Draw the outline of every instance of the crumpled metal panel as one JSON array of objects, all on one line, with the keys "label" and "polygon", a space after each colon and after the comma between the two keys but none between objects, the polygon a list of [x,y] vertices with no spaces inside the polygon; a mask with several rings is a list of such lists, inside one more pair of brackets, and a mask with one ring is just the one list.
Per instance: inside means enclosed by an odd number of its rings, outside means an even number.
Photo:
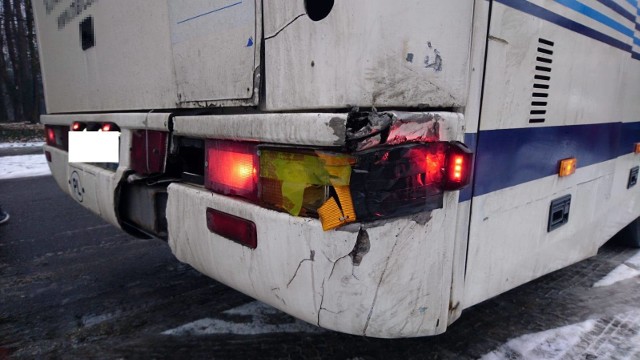
[{"label": "crumpled metal panel", "polygon": [[[449,121],[458,114],[450,113],[424,112],[420,113],[412,112],[384,112],[380,113],[374,112],[355,112],[350,114],[347,123],[346,141],[347,147],[350,151],[360,151],[383,145],[395,145],[413,142],[435,142],[441,140],[440,128],[442,123]],[[444,140],[454,140],[449,138]]]}]

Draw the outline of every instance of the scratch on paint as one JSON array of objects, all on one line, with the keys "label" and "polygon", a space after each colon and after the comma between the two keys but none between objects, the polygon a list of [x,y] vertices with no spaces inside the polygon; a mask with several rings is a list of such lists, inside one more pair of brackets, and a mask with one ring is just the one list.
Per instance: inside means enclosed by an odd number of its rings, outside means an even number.
[{"label": "scratch on paint", "polygon": [[414,54],[412,53],[407,53],[406,57],[406,61],[409,62],[413,62]]},{"label": "scratch on paint", "polygon": [[502,43],[507,45],[510,43],[507,40],[490,35],[488,36],[489,40],[491,40]]},{"label": "scratch on paint", "polygon": [[443,63],[442,58],[439,51],[435,48],[433,46],[431,42],[427,42],[427,51],[428,51],[432,50],[434,54],[434,59],[432,63],[429,55],[426,56],[424,60],[424,64],[427,69],[431,68],[435,70],[437,72],[442,71],[442,67]]},{"label": "scratch on paint", "polygon": [[390,252],[390,253],[385,262],[385,267],[383,270],[375,292],[373,301],[368,314],[365,325],[363,329],[363,336],[366,336],[366,332],[368,328],[374,309],[377,300],[378,294],[380,288],[386,272],[389,266],[389,262],[397,245],[399,240],[397,235],[396,240]]},{"label": "scratch on paint", "polygon": [[266,37],[263,39],[267,40],[271,39],[275,37],[285,29],[301,17],[307,15],[306,13],[302,13],[297,16],[290,21],[272,35],[268,36],[264,36]]},{"label": "scratch on paint", "polygon": [[177,22],[177,24],[181,24],[201,17],[217,12],[223,10],[242,4],[242,1],[240,1],[235,3],[219,8],[200,14]]}]

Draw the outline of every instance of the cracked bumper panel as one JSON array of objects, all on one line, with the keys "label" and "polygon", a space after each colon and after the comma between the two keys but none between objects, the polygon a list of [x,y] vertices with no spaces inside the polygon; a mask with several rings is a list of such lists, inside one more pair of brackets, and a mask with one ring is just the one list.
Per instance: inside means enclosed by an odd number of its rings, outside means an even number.
[{"label": "cracked bumper panel", "polygon": [[[396,219],[379,224],[355,225],[336,231],[324,232],[319,220],[296,217],[266,209],[234,199],[212,193],[204,189],[180,184],[171,184],[169,188],[167,215],[170,247],[178,259],[191,265],[201,272],[223,283],[308,322],[329,329],[352,334],[388,338],[434,335],[446,330],[452,268],[453,234],[444,230],[454,228],[457,195],[445,194],[445,207],[419,216]],[[258,242],[257,249],[250,249],[212,233],[207,229],[206,216],[207,207],[252,221],[256,224]],[[452,214],[445,212],[451,208]]]}]

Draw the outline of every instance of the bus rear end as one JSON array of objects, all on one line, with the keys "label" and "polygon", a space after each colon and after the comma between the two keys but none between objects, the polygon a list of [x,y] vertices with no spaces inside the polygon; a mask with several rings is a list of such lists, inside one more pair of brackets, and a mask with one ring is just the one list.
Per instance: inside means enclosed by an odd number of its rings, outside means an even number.
[{"label": "bus rear end", "polygon": [[[460,315],[468,220],[468,198],[459,191],[470,183],[473,157],[463,138],[478,109],[467,104],[479,102],[478,71],[470,66],[474,3],[466,1],[343,2],[314,4],[309,1],[62,1],[34,2],[48,114],[42,116],[47,138],[45,153],[58,186],[80,204],[131,235],[166,239],[177,258],[216,280],[312,324],[351,334],[390,338],[439,334]],[[69,136],[78,131],[119,132],[118,163],[69,163]]]}]

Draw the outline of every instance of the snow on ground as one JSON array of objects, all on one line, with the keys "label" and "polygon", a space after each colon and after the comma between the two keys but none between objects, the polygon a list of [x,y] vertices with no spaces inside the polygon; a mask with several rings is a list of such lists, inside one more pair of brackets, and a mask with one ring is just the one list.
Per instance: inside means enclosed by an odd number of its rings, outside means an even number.
[{"label": "snow on ground", "polygon": [[615,283],[635,277],[640,275],[640,251],[637,254],[630,258],[622,264],[617,267],[603,278],[595,283],[592,287],[602,287],[611,285]]},{"label": "snow on ground", "polygon": [[631,360],[640,358],[640,310],[635,310],[617,316],[592,319],[558,328],[525,335],[512,339],[495,350],[483,356],[480,360],[516,360],[520,359],[543,360],[576,359],[612,359]]},{"label": "snow on ground", "polygon": [[206,318],[189,323],[163,332],[164,335],[201,335],[224,334],[253,335],[271,333],[316,333],[324,331],[314,326],[288,316],[274,308],[258,301],[249,303],[223,312],[223,313],[228,320]]},{"label": "snow on ground", "polygon": [[509,340],[508,342],[492,352],[483,356],[480,360],[524,359],[561,359],[568,351],[579,343],[583,335],[593,330],[596,324],[596,320],[588,320],[583,322],[541,332],[528,334]]},{"label": "snow on ground", "polygon": [[0,148],[16,148],[35,147],[42,147],[44,144],[44,142],[39,141],[37,142],[0,142]]},{"label": "snow on ground", "polygon": [[44,154],[38,154],[36,155],[30,155],[8,156],[0,157],[0,180],[5,179],[28,177],[34,176],[51,175],[50,170]]}]

